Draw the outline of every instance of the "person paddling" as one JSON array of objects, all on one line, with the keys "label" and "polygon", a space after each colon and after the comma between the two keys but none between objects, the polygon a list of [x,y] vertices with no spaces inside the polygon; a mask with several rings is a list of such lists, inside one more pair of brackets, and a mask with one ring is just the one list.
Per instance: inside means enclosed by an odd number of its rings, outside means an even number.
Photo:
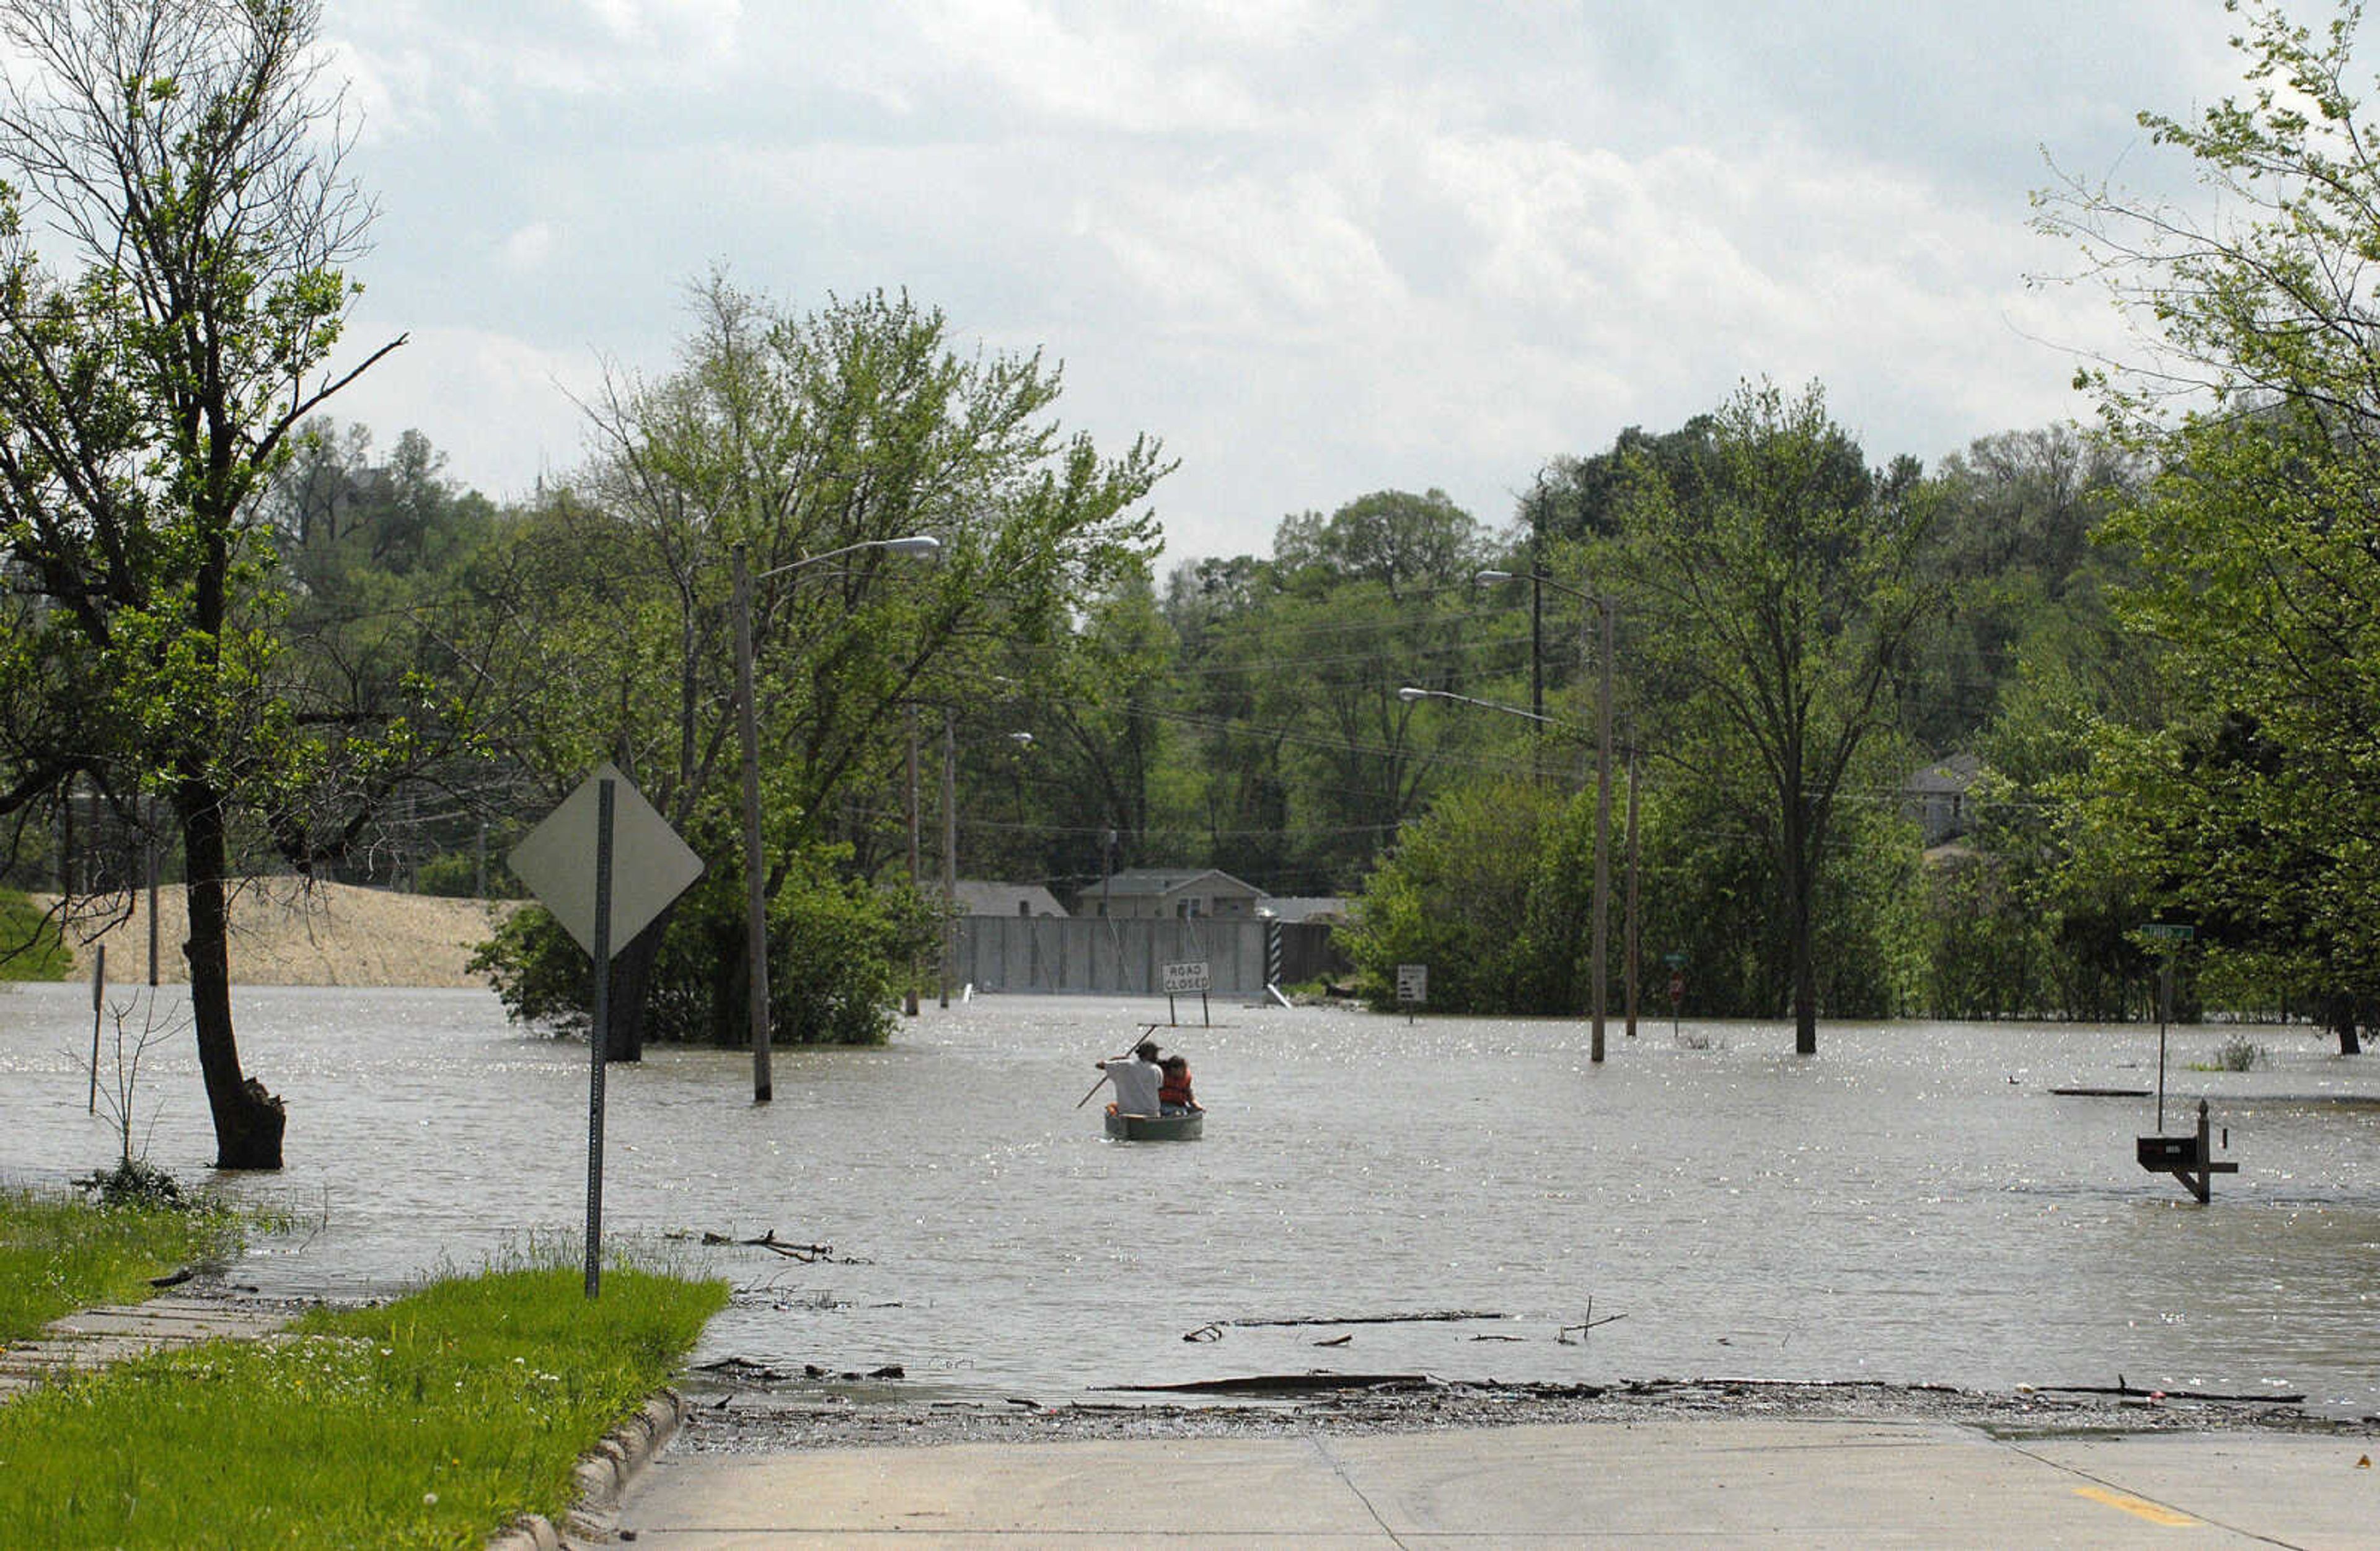
[{"label": "person paddling", "polygon": [[1114,1108],[1119,1114],[1154,1116],[1160,1112],[1160,1091],[1163,1075],[1158,1063],[1161,1048],[1153,1039],[1140,1041],[1130,1056],[1102,1060],[1095,1064],[1115,1089]]}]

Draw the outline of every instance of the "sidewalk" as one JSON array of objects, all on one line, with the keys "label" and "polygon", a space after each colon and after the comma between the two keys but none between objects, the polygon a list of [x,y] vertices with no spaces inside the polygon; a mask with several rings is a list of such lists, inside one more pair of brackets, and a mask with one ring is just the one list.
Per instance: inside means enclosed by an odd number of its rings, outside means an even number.
[{"label": "sidewalk", "polygon": [[286,1312],[269,1308],[249,1308],[211,1298],[166,1294],[135,1304],[103,1306],[64,1316],[49,1325],[39,1338],[0,1350],[0,1401],[65,1373],[92,1370],[162,1349],[188,1347],[216,1339],[259,1339],[281,1328],[289,1320]]},{"label": "sidewalk", "polygon": [[1379,1435],[842,1449],[766,1455],[662,1455],[641,1477],[616,1521],[639,1545],[681,1551],[885,1545],[911,1548],[1182,1545],[1335,1551],[1395,1547],[1804,1546],[2380,1547],[2380,1466],[2361,1466],[2373,1440],[2240,1432],[2076,1436],[2010,1442],[1940,1423],[1694,1419]]}]

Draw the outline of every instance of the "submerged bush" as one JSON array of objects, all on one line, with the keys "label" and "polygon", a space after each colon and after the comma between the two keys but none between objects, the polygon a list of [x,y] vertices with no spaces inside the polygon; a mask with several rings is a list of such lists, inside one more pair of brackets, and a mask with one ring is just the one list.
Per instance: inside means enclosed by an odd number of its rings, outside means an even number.
[{"label": "submerged bush", "polygon": [[73,1182],[95,1199],[99,1205],[108,1207],[135,1207],[180,1211],[189,1209],[193,1204],[171,1171],[146,1159],[126,1157],[110,1169],[98,1170]]}]

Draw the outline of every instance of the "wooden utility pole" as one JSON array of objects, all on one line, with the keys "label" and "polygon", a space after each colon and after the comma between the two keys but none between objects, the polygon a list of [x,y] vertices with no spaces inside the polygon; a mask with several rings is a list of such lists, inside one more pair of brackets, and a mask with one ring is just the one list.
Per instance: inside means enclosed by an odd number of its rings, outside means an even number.
[{"label": "wooden utility pole", "polygon": [[[907,877],[914,894],[919,882],[921,853],[920,835],[919,745],[917,709],[914,705],[906,707]],[[908,980],[904,998],[904,1013],[914,1018],[919,1012],[919,999],[917,985],[917,966],[913,960],[908,966]]]},{"label": "wooden utility pole", "polygon": [[954,714],[946,707],[943,717],[943,757],[941,797],[943,827],[942,866],[944,917],[941,962],[939,1006],[949,1007],[953,966],[956,923],[956,841]]},{"label": "wooden utility pole", "polygon": [[1632,716],[1626,757],[1627,803],[1626,811],[1626,869],[1623,953],[1625,1030],[1627,1038],[1636,1038],[1639,999],[1640,961],[1640,937],[1638,820],[1638,763]]},{"label": "wooden utility pole", "polygon": [[746,876],[746,939],[747,967],[747,1034],[753,1054],[754,1102],[766,1103],[772,1099],[765,879],[762,854],[757,721],[753,680],[752,583],[746,545],[739,543],[734,549],[734,601],[736,696],[741,749],[743,847]]},{"label": "wooden utility pole", "polygon": [[1593,612],[1582,624],[1600,624],[1600,655],[1597,705],[1597,787],[1591,973],[1593,1011],[1590,1060],[1599,1063],[1605,1060],[1608,998],[1608,928],[1609,879],[1610,800],[1612,750],[1611,721],[1613,629],[1611,599],[1590,596],[1587,600]]}]

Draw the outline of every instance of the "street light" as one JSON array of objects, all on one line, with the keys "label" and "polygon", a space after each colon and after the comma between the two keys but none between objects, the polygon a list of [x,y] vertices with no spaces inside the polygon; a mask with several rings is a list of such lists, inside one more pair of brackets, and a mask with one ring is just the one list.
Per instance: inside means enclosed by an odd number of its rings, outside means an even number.
[{"label": "street light", "polygon": [[760,829],[757,717],[753,686],[752,583],[867,551],[882,551],[898,555],[929,557],[939,553],[941,542],[932,536],[917,535],[858,542],[750,574],[746,544],[735,546],[734,607],[736,662],[736,697],[741,744],[744,860],[747,880],[747,1019],[754,1057],[754,1102],[770,1103],[772,1096],[764,877]]},{"label": "street light", "polygon": [[1572,723],[1519,708],[1449,691],[1406,685],[1399,688],[1397,695],[1400,700],[1409,704],[1427,699],[1439,699],[1473,706],[1513,716],[1556,729],[1585,735],[1585,730]]},{"label": "street light", "polygon": [[[1607,963],[1609,876],[1610,785],[1612,757],[1611,719],[1614,600],[1539,575],[1531,576],[1533,586],[1548,588],[1579,600],[1593,611],[1592,618],[1600,624],[1599,684],[1597,701],[1597,791],[1591,971],[1592,1019],[1591,1060],[1599,1063],[1605,1059],[1605,1031],[1608,1000]],[[1485,568],[1475,575],[1475,583],[1485,585],[1518,579],[1512,572]],[[1588,616],[1582,615],[1582,650],[1592,649]]]}]

